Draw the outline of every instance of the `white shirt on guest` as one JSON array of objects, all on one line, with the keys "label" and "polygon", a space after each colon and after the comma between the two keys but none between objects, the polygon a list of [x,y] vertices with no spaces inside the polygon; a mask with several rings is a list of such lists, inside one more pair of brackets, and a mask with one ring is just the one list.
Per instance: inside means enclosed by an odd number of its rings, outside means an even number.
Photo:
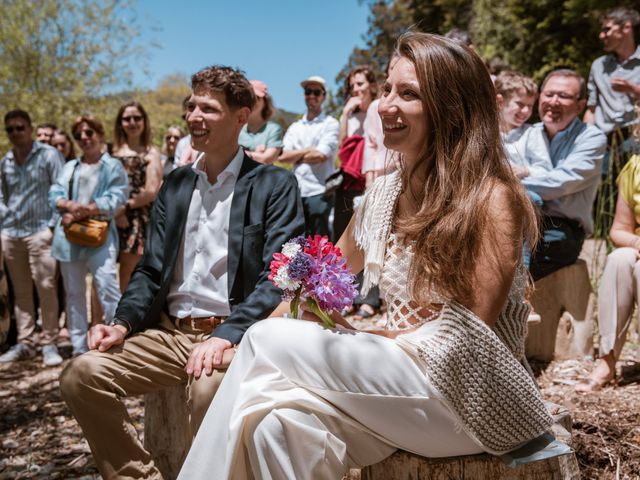
[{"label": "white shirt on guest", "polygon": [[323,112],[312,120],[307,120],[307,115],[292,124],[288,129],[283,139],[283,151],[311,148],[317,150],[328,158],[324,161],[316,164],[300,163],[294,165],[293,172],[297,180],[302,198],[323,194],[325,190],[326,178],[335,171],[335,159],[338,147],[339,123],[334,117],[328,116]]},{"label": "white shirt on guest", "polygon": [[240,147],[232,161],[218,176],[216,182],[212,185],[208,182],[207,175],[203,170],[204,162],[203,154],[194,162],[192,167],[198,176],[190,204],[185,228],[173,277],[167,297],[167,302],[170,315],[180,318],[189,317],[227,316],[231,312],[228,297],[228,236],[231,205],[235,186],[243,161],[243,151]]}]

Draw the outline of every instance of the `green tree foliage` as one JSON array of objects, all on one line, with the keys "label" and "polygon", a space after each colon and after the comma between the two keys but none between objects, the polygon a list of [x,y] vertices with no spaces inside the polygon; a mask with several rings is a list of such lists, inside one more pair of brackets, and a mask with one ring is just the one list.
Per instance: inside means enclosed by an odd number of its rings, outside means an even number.
[{"label": "green tree foliage", "polygon": [[348,91],[343,85],[347,75],[352,68],[358,65],[366,64],[371,66],[382,75],[386,68],[394,47],[397,37],[411,27],[414,22],[412,6],[412,0],[366,0],[370,10],[368,20],[369,28],[364,36],[365,48],[355,47],[346,64],[336,77],[336,82],[340,86],[335,96],[327,99],[325,108],[332,113],[337,113],[341,108]]},{"label": "green tree foliage", "polygon": [[128,0],[0,0],[0,108],[4,112],[14,108],[22,108],[30,112],[35,122],[50,121],[67,126],[75,115],[85,112],[104,112],[110,99],[104,93],[131,85],[133,69],[144,69],[146,49],[136,43],[138,28],[132,3]]},{"label": "green tree foliage", "polygon": [[463,30],[467,30],[470,23],[472,12],[472,0],[412,0],[411,5],[414,26],[420,31],[431,33],[444,34],[453,28],[458,28]]},{"label": "green tree foliage", "polygon": [[[610,8],[621,4],[620,0],[473,0],[471,29],[475,44],[486,58],[500,57],[512,68],[532,76],[539,81],[550,70],[561,66],[573,68],[587,77],[592,61],[603,52],[598,36],[600,25],[598,19],[600,14]],[[640,10],[640,1],[623,2],[627,5]]]}]

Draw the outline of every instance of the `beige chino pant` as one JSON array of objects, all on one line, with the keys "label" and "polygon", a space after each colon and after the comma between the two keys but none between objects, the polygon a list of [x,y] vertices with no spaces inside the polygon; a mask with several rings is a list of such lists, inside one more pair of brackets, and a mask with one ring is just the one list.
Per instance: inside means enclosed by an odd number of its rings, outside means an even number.
[{"label": "beige chino pant", "polygon": [[33,333],[35,329],[36,317],[33,295],[33,284],[35,283],[39,298],[42,317],[43,329],[41,343],[45,345],[52,343],[58,334],[58,324],[59,312],[57,292],[56,261],[51,255],[51,244],[53,236],[52,231],[48,228],[30,236],[19,238],[9,237],[2,234],[2,249],[8,272],[14,291],[14,307],[17,326],[18,342],[33,344]]},{"label": "beige chino pant", "polygon": [[600,282],[598,297],[598,319],[600,338],[600,356],[613,352],[616,360],[620,358],[620,354],[624,345],[629,327],[631,323],[634,304],[640,300],[640,263],[637,249],[624,247],[615,249],[607,258],[606,263]]},{"label": "beige chino pant", "polygon": [[196,380],[186,374],[184,368],[194,345],[205,340],[208,334],[173,322],[163,313],[159,326],[134,335],[126,340],[123,344],[106,352],[90,351],[74,359],[61,374],[60,385],[63,397],[80,425],[89,444],[97,467],[104,479],[162,478],[149,453],[144,448],[138,437],[127,411],[121,399],[128,396],[145,394],[167,387],[185,383],[191,412],[190,425],[194,436],[226,371],[216,369],[210,377],[204,375]]}]

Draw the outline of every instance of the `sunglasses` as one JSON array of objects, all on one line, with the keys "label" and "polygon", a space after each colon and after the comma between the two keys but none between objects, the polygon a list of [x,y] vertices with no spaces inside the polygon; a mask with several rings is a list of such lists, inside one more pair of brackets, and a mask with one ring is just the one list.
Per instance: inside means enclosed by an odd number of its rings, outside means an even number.
[{"label": "sunglasses", "polygon": [[7,134],[11,134],[15,132],[21,132],[25,130],[27,128],[23,125],[18,125],[16,126],[11,126],[5,127],[5,130]]},{"label": "sunglasses", "polygon": [[173,139],[179,140],[181,137],[177,135],[167,135],[165,138],[166,141]]},{"label": "sunglasses", "polygon": [[137,123],[142,121],[143,119],[144,118],[140,115],[132,115],[130,116],[122,117],[122,121],[126,123],[133,122]]},{"label": "sunglasses", "polygon": [[320,89],[316,89],[306,88],[304,91],[305,96],[321,96],[325,94],[324,90]]},{"label": "sunglasses", "polygon": [[89,139],[93,137],[95,133],[95,131],[90,129],[84,129],[84,130],[77,132],[73,132],[73,137],[76,141],[80,141],[82,138],[83,133]]}]

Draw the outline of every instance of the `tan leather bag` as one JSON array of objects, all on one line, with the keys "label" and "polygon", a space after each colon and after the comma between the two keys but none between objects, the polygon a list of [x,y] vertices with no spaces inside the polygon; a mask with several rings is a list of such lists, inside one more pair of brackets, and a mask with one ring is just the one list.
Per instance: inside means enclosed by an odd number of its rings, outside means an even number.
[{"label": "tan leather bag", "polygon": [[88,218],[86,219],[74,222],[64,228],[65,235],[68,241],[76,245],[95,248],[103,245],[107,240],[109,232],[109,222],[104,220],[100,220]]}]

